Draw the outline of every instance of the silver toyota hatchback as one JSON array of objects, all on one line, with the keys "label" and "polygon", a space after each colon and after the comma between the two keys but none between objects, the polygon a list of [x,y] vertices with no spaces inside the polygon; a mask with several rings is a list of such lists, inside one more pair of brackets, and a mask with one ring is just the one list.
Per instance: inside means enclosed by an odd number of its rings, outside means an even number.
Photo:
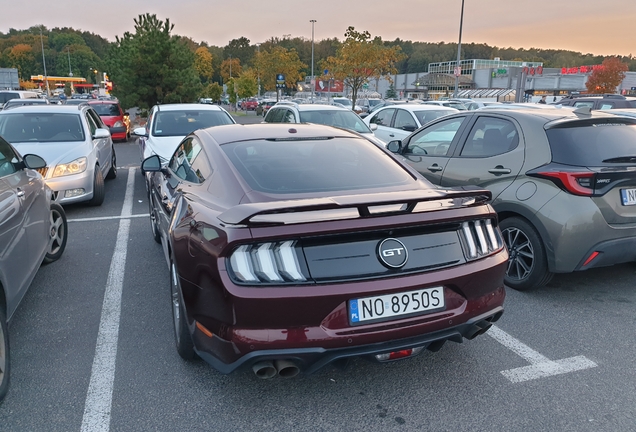
[{"label": "silver toyota hatchback", "polygon": [[564,273],[627,262],[636,261],[636,119],[580,109],[574,111],[556,108],[540,109],[497,109],[470,111],[445,117],[428,124],[401,141],[392,141],[387,146],[389,150],[402,155],[408,163],[432,182],[445,187],[476,185],[492,191],[492,204],[498,214],[500,225],[510,256],[505,281],[507,286],[521,291],[547,284],[554,273]]}]

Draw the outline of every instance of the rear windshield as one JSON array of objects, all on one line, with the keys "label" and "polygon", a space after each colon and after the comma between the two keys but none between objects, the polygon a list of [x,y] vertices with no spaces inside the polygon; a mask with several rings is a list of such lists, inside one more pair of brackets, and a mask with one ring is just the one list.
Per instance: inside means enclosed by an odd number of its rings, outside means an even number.
[{"label": "rear windshield", "polygon": [[0,115],[0,133],[9,143],[24,142],[39,142],[84,141],[84,133],[79,114],[55,113],[11,113],[7,112]]},{"label": "rear windshield", "polygon": [[4,92],[0,93],[0,105],[1,105],[7,102],[8,100],[20,98],[20,95],[17,93],[7,92]]},{"label": "rear windshield", "polygon": [[427,123],[440,117],[448,115],[453,113],[456,111],[448,110],[424,110],[420,111],[413,111],[422,126]]},{"label": "rear windshield", "polygon": [[549,129],[546,131],[552,152],[553,161],[561,164],[581,166],[614,166],[618,163],[629,163],[629,157],[636,157],[636,123],[624,120],[605,119],[601,121],[589,121],[573,122]]},{"label": "rear windshield", "polygon": [[98,115],[103,116],[121,116],[120,110],[118,105],[110,103],[111,104],[103,104],[90,104],[91,107],[96,111]]},{"label": "rear windshield", "polygon": [[225,125],[234,123],[229,115],[225,111],[191,110],[186,111],[159,111],[155,116],[152,135],[157,136],[183,136],[187,135],[195,130],[214,126]]},{"label": "rear windshield", "polygon": [[354,131],[360,133],[371,133],[371,132],[367,125],[363,122],[361,118],[352,111],[338,110],[317,110],[313,111],[300,111],[300,121],[304,123],[314,123],[338,127]]},{"label": "rear windshield", "polygon": [[242,176],[252,189],[263,192],[280,194],[295,193],[309,193],[354,190],[408,185],[414,181],[413,177],[390,156],[369,142],[358,138],[329,138],[331,139],[281,141],[265,140],[230,143],[221,147]]}]

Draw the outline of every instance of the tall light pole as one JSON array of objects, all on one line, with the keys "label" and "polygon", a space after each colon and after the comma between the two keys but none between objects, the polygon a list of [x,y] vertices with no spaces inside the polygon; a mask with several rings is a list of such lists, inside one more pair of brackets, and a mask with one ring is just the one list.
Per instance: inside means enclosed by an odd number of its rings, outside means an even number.
[{"label": "tall light pole", "polygon": [[45,82],[46,82],[47,96],[48,98],[50,95],[50,91],[48,79],[47,75],[45,59],[43,41],[42,27],[40,27],[41,43],[42,51],[43,63]]},{"label": "tall light pole", "polygon": [[458,97],[459,81],[459,77],[461,73],[460,61],[461,49],[462,26],[463,26],[464,2],[464,0],[462,0],[459,31],[459,38],[458,47],[457,60],[455,72],[455,88],[453,97],[456,98]]},{"label": "tall light pole", "polygon": [[315,84],[314,69],[314,25],[316,21],[317,20],[309,20],[312,24],[312,41],[311,62],[311,81],[310,79],[311,87],[311,98],[312,104],[314,101]]},{"label": "tall light pole", "polygon": [[70,53],[70,49],[68,45],[67,47],[68,60],[69,66],[69,77],[73,77],[72,68],[71,70]]},{"label": "tall light pole", "polygon": [[[257,66],[257,74],[258,98],[260,99],[261,94],[260,93],[260,70]],[[257,43],[257,47],[259,56],[259,62],[260,60],[260,47],[261,43]]]}]

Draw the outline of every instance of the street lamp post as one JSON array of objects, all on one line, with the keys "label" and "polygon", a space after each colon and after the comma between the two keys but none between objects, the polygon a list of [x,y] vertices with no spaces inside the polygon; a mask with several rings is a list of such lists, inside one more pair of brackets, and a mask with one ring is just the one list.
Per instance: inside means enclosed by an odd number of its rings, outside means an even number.
[{"label": "street lamp post", "polygon": [[453,97],[456,98],[458,97],[459,81],[459,76],[461,73],[460,61],[461,49],[462,25],[463,26],[464,2],[464,0],[462,0],[459,31],[459,38],[458,45],[457,60],[455,72],[455,88]]},{"label": "street lamp post", "polygon": [[316,21],[317,20],[309,20],[312,24],[312,42],[311,63],[311,78],[310,82],[311,86],[311,98],[312,104],[314,101],[315,84],[314,69],[314,25]]},{"label": "street lamp post", "polygon": [[44,51],[43,40],[42,27],[40,27],[41,44],[42,50],[43,65],[45,81],[46,82],[47,96],[48,98],[50,95],[50,91],[47,73],[46,68],[45,58]]},{"label": "street lamp post", "polygon": [[[258,91],[257,89],[258,96],[259,100],[261,95],[260,90],[260,70],[261,69],[257,68],[257,83]],[[261,43],[257,43],[257,47],[259,55],[259,62],[260,60],[260,47]]]}]

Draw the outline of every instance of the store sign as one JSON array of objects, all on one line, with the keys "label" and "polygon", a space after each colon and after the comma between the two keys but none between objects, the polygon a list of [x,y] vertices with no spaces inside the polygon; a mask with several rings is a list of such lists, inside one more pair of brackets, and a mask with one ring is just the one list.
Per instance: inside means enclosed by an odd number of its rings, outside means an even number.
[{"label": "store sign", "polygon": [[590,73],[596,70],[599,70],[603,68],[603,65],[594,65],[592,66],[584,66],[568,68],[562,68],[561,71],[562,74],[573,74],[586,73]]},{"label": "store sign", "polygon": [[503,77],[508,76],[508,70],[506,69],[496,69],[498,70],[493,70],[492,75],[493,78],[499,77]]},{"label": "store sign", "polygon": [[539,66],[535,67],[525,67],[523,68],[523,72],[527,75],[533,75],[537,74],[538,75],[542,75],[543,69],[543,67],[542,66]]}]

